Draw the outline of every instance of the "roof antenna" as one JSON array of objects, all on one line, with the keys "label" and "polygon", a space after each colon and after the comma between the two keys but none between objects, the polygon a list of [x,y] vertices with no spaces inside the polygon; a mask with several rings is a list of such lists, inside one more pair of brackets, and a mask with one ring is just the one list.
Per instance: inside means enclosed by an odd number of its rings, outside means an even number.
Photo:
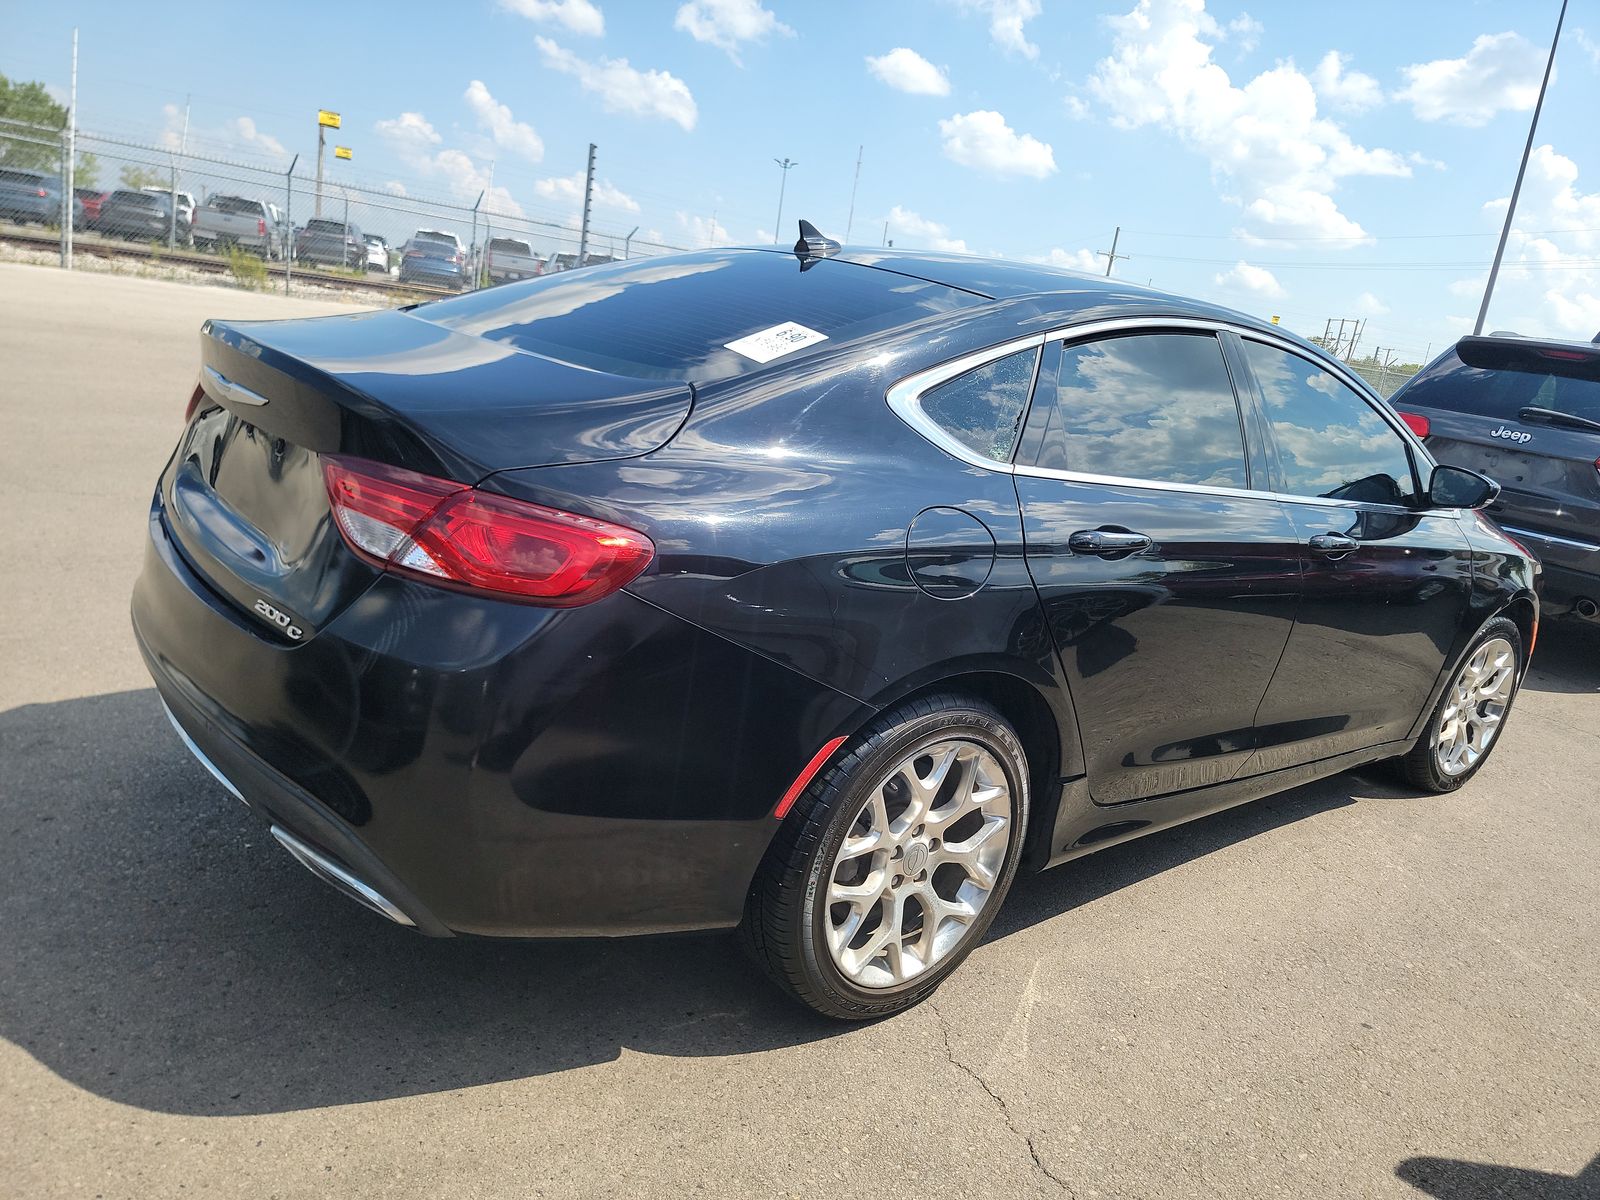
[{"label": "roof antenna", "polygon": [[802,219],[798,222],[799,232],[799,240],[794,244],[793,253],[803,261],[809,258],[824,258],[837,254],[842,248],[840,243],[827,237],[808,221]]}]

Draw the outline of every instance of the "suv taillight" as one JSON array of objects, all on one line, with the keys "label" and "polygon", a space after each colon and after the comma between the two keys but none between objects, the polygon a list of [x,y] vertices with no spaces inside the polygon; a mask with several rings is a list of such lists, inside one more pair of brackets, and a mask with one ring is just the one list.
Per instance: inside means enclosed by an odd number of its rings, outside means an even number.
[{"label": "suv taillight", "polygon": [[568,607],[590,603],[623,588],[648,566],[656,548],[644,534],[610,523],[493,494],[455,482],[359,459],[324,455],[324,471],[332,509],[343,538],[358,555],[383,569],[443,586],[541,605]]},{"label": "suv taillight", "polygon": [[258,235],[264,237],[267,232],[267,227],[264,218],[258,218]]},{"label": "suv taillight", "polygon": [[1424,415],[1405,412],[1398,412],[1399,416],[1409,429],[1420,438],[1428,438],[1431,426],[1429,418]]}]

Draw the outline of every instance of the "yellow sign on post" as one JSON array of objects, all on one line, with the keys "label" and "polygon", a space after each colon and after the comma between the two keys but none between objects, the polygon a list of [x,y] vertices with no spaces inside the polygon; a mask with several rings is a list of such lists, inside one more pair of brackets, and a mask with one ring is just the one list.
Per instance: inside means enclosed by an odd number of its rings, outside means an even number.
[{"label": "yellow sign on post", "polygon": [[340,146],[336,146],[334,152],[336,158],[347,160],[351,160],[353,156],[351,149],[347,147]]},{"label": "yellow sign on post", "polygon": [[1271,324],[1275,325],[1279,325],[1280,319],[1278,315],[1273,315],[1271,318]]},{"label": "yellow sign on post", "polygon": [[326,110],[319,110],[318,115],[318,124],[325,127],[337,129],[341,127],[341,118],[339,113]]}]

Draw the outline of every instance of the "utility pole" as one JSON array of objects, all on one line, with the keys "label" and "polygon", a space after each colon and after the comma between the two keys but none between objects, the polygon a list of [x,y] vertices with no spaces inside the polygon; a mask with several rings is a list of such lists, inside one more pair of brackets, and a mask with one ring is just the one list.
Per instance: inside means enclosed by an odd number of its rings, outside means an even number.
[{"label": "utility pole", "polygon": [[[177,203],[177,191],[178,173],[177,156],[171,159],[171,174],[169,188],[169,235],[168,250],[175,249]],[[178,156],[186,155],[187,132],[190,118],[190,97],[186,95],[183,126]]]},{"label": "utility pole", "polygon": [[1483,298],[1474,329],[1474,335],[1481,335],[1513,220],[1526,168],[1534,141],[1537,125],[1551,74],[1568,1],[1562,1],[1539,93],[1530,123],[1528,135],[1509,202],[1505,220],[1487,281]]},{"label": "utility pole", "polygon": [[624,260],[631,258],[631,241],[640,228],[636,225],[625,238],[624,243]]},{"label": "utility pole", "polygon": [[316,178],[314,212],[314,217],[320,218],[322,211],[323,189],[323,171],[325,140],[325,127],[319,119],[316,170]]},{"label": "utility pole", "polygon": [[851,228],[853,224],[853,213],[855,204],[864,147],[862,144],[858,149],[858,154],[853,183],[846,232],[845,243],[849,244]]},{"label": "utility pole", "polygon": [[477,256],[477,235],[479,210],[487,190],[481,190],[472,210],[472,227],[471,242],[468,257],[473,276],[472,286],[466,290],[477,290],[481,282],[481,278]]},{"label": "utility pole", "polygon": [[71,73],[66,142],[66,182],[62,223],[63,239],[62,267],[68,270],[72,269],[73,251],[73,220],[75,189],[75,157],[76,101],[78,54],[78,27],[73,27]]},{"label": "utility pole", "polygon": [[1111,277],[1114,262],[1119,259],[1130,259],[1129,255],[1117,254],[1117,247],[1120,236],[1120,227],[1115,227],[1111,249],[1107,251],[1096,252],[1097,256],[1107,257],[1106,277]]},{"label": "utility pole", "polygon": [[787,158],[781,160],[774,158],[774,162],[781,167],[780,184],[780,193],[777,218],[775,222],[775,227],[773,243],[777,246],[781,237],[781,224],[787,173],[793,167],[799,164]]},{"label": "utility pole", "polygon": [[1354,322],[1354,329],[1349,350],[1346,361],[1354,361],[1357,344],[1364,331],[1365,324],[1368,320],[1364,318]]},{"label": "utility pole", "polygon": [[289,295],[291,289],[293,264],[297,248],[297,242],[293,222],[293,174],[298,161],[298,154],[295,154],[286,172],[285,215],[286,230],[283,253],[284,269],[284,294]]},{"label": "utility pole", "polygon": [[889,245],[888,238],[888,233],[889,223],[886,219],[884,226],[884,230],[881,245],[886,248]]},{"label": "utility pole", "polygon": [[590,143],[588,149],[588,162],[581,224],[578,266],[585,265],[587,257],[593,186],[595,174],[596,144]]}]

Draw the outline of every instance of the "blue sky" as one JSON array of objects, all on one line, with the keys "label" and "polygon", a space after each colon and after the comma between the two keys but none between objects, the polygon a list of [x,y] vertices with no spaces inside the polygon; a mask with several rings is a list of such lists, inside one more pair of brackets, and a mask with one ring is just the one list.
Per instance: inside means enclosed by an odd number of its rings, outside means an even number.
[{"label": "blue sky", "polygon": [[[0,73],[65,87],[71,27],[81,27],[80,112],[84,127],[159,141],[191,98],[191,145],[254,161],[314,152],[316,108],[340,110],[358,181],[471,202],[494,166],[495,203],[562,221],[573,216],[588,142],[599,143],[597,225],[685,246],[772,239],[781,157],[791,158],[782,234],[789,242],[797,216],[844,236],[858,146],[865,146],[851,240],[935,247],[1102,269],[1113,226],[1122,226],[1118,275],[1272,315],[1302,333],[1321,333],[1326,317],[1368,317],[1364,348],[1382,345],[1413,359],[1468,330],[1500,225],[1558,5],[1554,0],[1322,4],[1176,0],[689,0],[468,0],[455,4],[189,4],[176,28],[141,5],[68,2],[14,7],[4,22]],[[1600,166],[1592,114],[1600,110],[1600,0],[1574,0],[1490,326],[1589,338],[1600,328]]]}]

